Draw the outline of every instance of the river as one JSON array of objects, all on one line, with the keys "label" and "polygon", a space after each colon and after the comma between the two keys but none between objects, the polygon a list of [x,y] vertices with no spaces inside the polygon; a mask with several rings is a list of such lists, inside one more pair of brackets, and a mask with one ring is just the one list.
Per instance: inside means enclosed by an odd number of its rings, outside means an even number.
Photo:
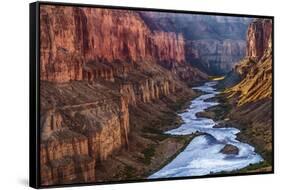
[{"label": "river", "polygon": [[[262,157],[254,151],[254,148],[248,144],[241,142],[236,139],[237,135],[240,131],[237,129],[232,127],[224,128],[212,128],[217,124],[211,119],[201,117],[197,117],[196,113],[202,112],[206,109],[219,104],[218,102],[207,100],[214,97],[219,93],[215,87],[217,81],[210,81],[212,82],[207,82],[202,86],[192,88],[205,93],[191,101],[191,105],[182,113],[179,114],[184,123],[177,128],[165,132],[166,134],[179,135],[186,135],[199,132],[205,133],[194,138],[180,154],[169,163],[158,171],[148,177],[149,179],[158,178],[164,178],[207,175],[212,173],[216,173],[224,171],[228,171],[228,172],[243,168],[249,165],[263,161]],[[227,143],[235,146],[239,149],[239,154],[224,154],[220,152]]]}]

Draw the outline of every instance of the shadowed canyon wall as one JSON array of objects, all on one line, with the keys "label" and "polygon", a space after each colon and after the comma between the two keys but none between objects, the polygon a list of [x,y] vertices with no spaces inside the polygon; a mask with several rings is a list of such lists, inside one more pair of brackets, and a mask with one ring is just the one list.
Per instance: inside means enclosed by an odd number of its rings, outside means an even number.
[{"label": "shadowed canyon wall", "polygon": [[229,39],[223,40],[210,39],[210,40],[206,39],[204,40],[200,40],[188,41],[187,49],[186,53],[189,61],[195,66],[199,68],[203,71],[212,75],[220,75],[224,74],[232,69],[235,63],[239,62],[245,55],[246,44],[244,40],[233,40]]},{"label": "shadowed canyon wall", "polygon": [[168,32],[172,31],[178,33],[182,33],[187,42],[185,43],[186,49],[186,59],[194,66],[211,75],[221,75],[226,73],[232,69],[235,63],[239,62],[245,55],[246,43],[246,35],[247,27],[251,19],[247,18],[230,17],[222,16],[208,16],[204,15],[182,14],[165,13],[145,12],[141,12],[141,15],[144,20],[152,30],[156,31],[160,30]]}]

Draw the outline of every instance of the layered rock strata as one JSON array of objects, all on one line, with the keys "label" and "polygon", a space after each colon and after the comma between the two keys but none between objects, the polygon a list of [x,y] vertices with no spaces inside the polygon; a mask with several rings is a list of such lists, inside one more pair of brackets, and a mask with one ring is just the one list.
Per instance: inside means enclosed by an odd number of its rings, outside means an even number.
[{"label": "layered rock strata", "polygon": [[238,104],[241,105],[247,103],[254,102],[262,99],[267,98],[271,99],[272,95],[272,21],[268,19],[257,19],[252,23],[251,23],[248,30],[247,41],[247,54],[246,58],[242,61],[235,67],[235,71],[241,76],[242,80],[230,90],[235,94],[239,93],[240,98]]},{"label": "layered rock strata", "polygon": [[[137,13],[130,11],[71,7],[42,6],[40,10],[41,49],[40,47],[41,60],[41,80],[45,80],[57,82],[66,82],[72,80],[82,80],[86,78],[91,79],[99,76],[111,80],[114,72],[112,67],[119,67],[119,63],[132,63],[148,60],[160,61],[170,63],[183,63],[185,60],[185,53],[183,37],[172,32],[152,32],[146,25]],[[95,68],[91,72],[91,67]]]},{"label": "layered rock strata", "polygon": [[273,158],[272,157],[272,128],[273,130],[272,111],[273,106],[272,97],[272,43],[272,19],[255,19],[250,25],[247,34],[247,55],[235,68],[233,72],[240,76],[240,81],[235,85],[226,91],[229,98],[228,101],[233,102],[234,105],[230,112],[229,116],[230,120],[238,122],[241,133],[239,133],[239,138],[246,142],[252,144],[265,160],[264,162],[266,171],[272,171]]},{"label": "layered rock strata", "polygon": [[161,31],[181,33],[185,40],[186,59],[195,67],[211,75],[222,75],[230,71],[237,62],[245,56],[246,42],[246,34],[248,25],[252,20],[249,18],[244,18],[221,16],[200,15],[190,14],[178,14],[158,12],[149,12],[145,11],[140,13],[142,18],[153,31]]},{"label": "layered rock strata", "polygon": [[214,39],[205,39],[203,40],[198,40],[188,41],[186,46],[187,52],[186,50],[186,55],[187,59],[191,62],[193,66],[195,66],[205,72],[210,74],[221,75],[227,72],[232,70],[233,66],[241,60],[245,55],[246,44],[244,40],[235,40],[227,39],[222,41]]},{"label": "layered rock strata", "polygon": [[[65,183],[72,183],[76,181],[81,181],[85,182],[94,181],[95,177],[95,163],[104,160],[115,151],[128,145],[129,122],[128,103],[126,97],[120,96],[96,94],[95,91],[105,91],[98,86],[93,86],[89,89],[87,84],[69,84],[63,88],[43,83],[44,87],[41,89],[42,93],[41,96],[43,99],[41,105],[44,105],[45,110],[42,110],[41,121],[41,150],[40,154],[41,164],[41,183],[45,185]],[[79,96],[79,91],[87,89],[89,94],[81,100],[84,103],[71,104],[73,96]],[[97,95],[103,99],[92,100],[88,98]],[[72,91],[71,96],[67,93],[70,87]],[[57,100],[58,96],[65,100]],[[53,109],[53,104],[58,105]],[[63,95],[58,94],[63,93]]]},{"label": "layered rock strata", "polygon": [[[95,181],[95,170],[96,164],[105,160],[111,155],[117,152],[122,148],[128,147],[129,143],[129,134],[130,130],[129,123],[129,105],[136,106],[140,103],[152,103],[156,100],[174,93],[179,86],[178,82],[172,81],[172,76],[165,72],[158,76],[140,72],[129,72],[126,77],[117,77],[114,82],[105,82],[101,81],[90,84],[86,81],[73,81],[66,84],[55,84],[48,82],[41,81],[41,157],[41,182],[43,185],[71,183],[77,181],[81,182]],[[163,69],[158,65],[160,70]]]},{"label": "layered rock strata", "polygon": [[129,111],[129,106],[137,106],[141,103],[152,103],[175,92],[186,87],[182,81],[189,83],[207,78],[206,74],[186,64],[185,49],[185,42],[182,35],[171,32],[155,31],[150,30],[137,12],[121,10],[111,10],[107,9],[54,6],[45,5],[40,7],[40,71],[41,87],[40,91],[41,107],[41,181],[41,185],[64,184],[78,182],[94,182],[96,178],[95,173],[97,165],[122,149],[126,149],[129,145],[130,120]]},{"label": "layered rock strata", "polygon": [[272,21],[269,19],[261,19],[263,20],[256,19],[255,21],[250,24],[247,33],[247,45],[246,54],[249,58],[254,59],[257,61],[265,54],[272,45]]}]

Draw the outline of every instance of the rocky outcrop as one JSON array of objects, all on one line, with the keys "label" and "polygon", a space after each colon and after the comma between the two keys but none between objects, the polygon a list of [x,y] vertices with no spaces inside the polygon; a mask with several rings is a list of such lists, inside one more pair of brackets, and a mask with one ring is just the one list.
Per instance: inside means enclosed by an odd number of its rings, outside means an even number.
[{"label": "rocky outcrop", "polygon": [[120,93],[127,97],[128,100],[130,105],[134,105],[135,106],[140,102],[145,103],[149,103],[153,101],[169,95],[175,92],[176,86],[177,81],[173,81],[172,77],[170,73],[164,73],[161,75],[158,73],[148,73],[134,72],[129,74],[126,78],[119,79],[119,81],[115,81],[120,83]]},{"label": "rocky outcrop", "polygon": [[194,83],[199,82],[208,78],[208,75],[200,70],[196,68],[191,66],[181,65],[171,70],[179,77],[179,78],[187,83],[191,84]]},{"label": "rocky outcrop", "polygon": [[[273,161],[272,154],[272,131],[273,127],[272,114],[273,105],[272,98],[272,74],[272,26],[269,26],[273,23],[271,19],[255,19],[250,25],[247,34],[247,54],[245,58],[236,65],[232,73],[224,83],[233,84],[229,86],[225,90],[228,101],[231,105],[230,112],[227,117],[233,122],[238,124],[236,127],[242,131],[238,134],[238,138],[253,145],[257,151],[269,165],[269,170],[271,170],[271,165]],[[239,81],[234,84],[233,83],[234,75],[239,77]]]},{"label": "rocky outcrop", "polygon": [[[43,108],[41,112],[41,150],[40,154],[41,172],[41,182],[44,185],[73,183],[75,181],[81,181],[86,182],[95,180],[95,163],[105,160],[108,156],[122,148],[128,146],[129,120],[128,99],[99,85],[93,85],[89,88],[88,84],[84,82],[82,83],[77,82],[59,87],[49,83],[42,82],[41,93],[42,100],[41,104]],[[73,102],[73,97],[78,97],[81,92],[88,92],[85,96],[81,97],[77,102]],[[71,88],[71,93],[68,92]]]},{"label": "rocky outcrop", "polygon": [[47,6],[40,7],[41,46],[40,50],[41,72],[41,80],[60,82],[66,82],[72,80],[95,79],[98,77],[109,80],[113,80],[114,71],[114,67],[119,67],[118,63],[133,63],[150,60],[157,62],[166,62],[167,64],[176,63],[183,63],[185,59],[184,42],[183,37],[172,32],[151,32],[138,14],[132,11],[83,8]]},{"label": "rocky outcrop", "polygon": [[95,178],[95,160],[92,159],[88,157],[81,157],[75,158],[77,157],[69,158],[71,157],[67,157],[62,159],[49,162],[48,165],[41,165],[41,184],[44,185],[65,184],[69,184],[74,182],[77,178],[86,182],[90,182],[94,180]]},{"label": "rocky outcrop", "polygon": [[232,96],[239,94],[238,106],[246,103],[253,102],[266,98],[271,99],[272,95],[272,21],[267,19],[256,19],[249,27],[248,32],[247,53],[247,57],[242,61],[235,67],[235,71],[241,76],[242,80],[236,85],[229,90]]},{"label": "rocky outcrop", "polygon": [[229,155],[234,154],[234,155],[238,155],[239,151],[239,149],[235,146],[231,144],[226,144],[220,151],[221,153]]},{"label": "rocky outcrop", "polygon": [[272,35],[272,21],[269,19],[255,19],[249,26],[247,33],[247,57],[248,57],[257,61],[263,56],[265,52],[268,48]]},{"label": "rocky outcrop", "polygon": [[167,96],[173,92],[174,90],[173,84],[171,84],[168,80],[164,81],[156,81],[156,82],[153,80],[145,80],[139,84],[138,92],[140,100],[145,103],[150,102],[154,99],[158,99],[162,96]]}]

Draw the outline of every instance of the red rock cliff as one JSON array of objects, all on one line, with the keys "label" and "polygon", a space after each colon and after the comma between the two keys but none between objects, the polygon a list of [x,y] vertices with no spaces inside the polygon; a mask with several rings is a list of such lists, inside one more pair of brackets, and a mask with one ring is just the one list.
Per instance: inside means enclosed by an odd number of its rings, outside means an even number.
[{"label": "red rock cliff", "polygon": [[268,44],[271,37],[272,31],[272,21],[268,19],[255,19],[250,25],[247,32],[247,56],[251,58],[256,60],[260,59],[263,55],[265,51],[268,47]]},{"label": "red rock cliff", "polygon": [[[93,84],[90,89],[87,83],[78,83],[76,82],[62,87],[44,83],[42,85],[49,85],[41,88],[41,103],[42,107],[41,114],[41,147],[40,152],[41,174],[41,184],[45,185],[58,184],[64,184],[71,183],[75,181],[80,181],[87,182],[95,180],[95,173],[96,163],[107,159],[108,156],[124,147],[128,147],[129,121],[128,98],[98,85]],[[75,98],[76,102],[72,97],[78,97],[81,91],[88,93],[81,98]],[[69,87],[73,92],[68,93]],[[102,93],[108,91],[104,94]]]},{"label": "red rock cliff", "polygon": [[155,46],[153,54],[159,61],[171,61],[169,62],[175,61],[181,63],[185,61],[185,55],[184,57],[185,52],[184,45],[185,47],[185,42],[183,37],[181,33],[178,35],[172,32],[167,32],[155,31],[152,38],[153,42]]},{"label": "red rock cliff", "polygon": [[238,101],[238,105],[242,105],[247,103],[254,102],[264,99],[266,100],[271,99],[272,95],[272,21],[269,19],[257,19],[252,23],[251,23],[248,29],[247,44],[247,57],[238,64],[235,68],[236,72],[242,76],[242,80],[236,85],[229,90],[234,94],[239,94],[240,97]]},{"label": "red rock cliff", "polygon": [[[40,59],[41,63],[41,80],[64,82],[72,80],[81,80],[89,77],[82,77],[85,69],[85,64],[92,65],[93,61],[110,63],[120,62],[138,62],[148,60],[175,62],[182,62],[185,60],[184,53],[184,42],[183,37],[170,32],[168,33],[164,32],[152,33],[137,13],[131,11],[84,8],[41,6],[40,13],[41,47],[40,49],[41,55]],[[100,72],[106,72],[110,77],[112,70],[105,71],[103,66]],[[112,64],[108,66],[112,68]]]},{"label": "red rock cliff", "polygon": [[184,40],[182,36],[171,32],[152,32],[146,25],[137,13],[126,11],[86,8],[80,8],[53,6],[42,6],[40,14],[41,28],[40,66],[41,88],[40,92],[41,102],[41,183],[45,185],[95,181],[96,163],[104,162],[110,156],[129,145],[129,106],[137,106],[144,103],[152,103],[156,100],[188,87],[180,80],[193,81],[206,77],[201,72],[185,64]]}]

